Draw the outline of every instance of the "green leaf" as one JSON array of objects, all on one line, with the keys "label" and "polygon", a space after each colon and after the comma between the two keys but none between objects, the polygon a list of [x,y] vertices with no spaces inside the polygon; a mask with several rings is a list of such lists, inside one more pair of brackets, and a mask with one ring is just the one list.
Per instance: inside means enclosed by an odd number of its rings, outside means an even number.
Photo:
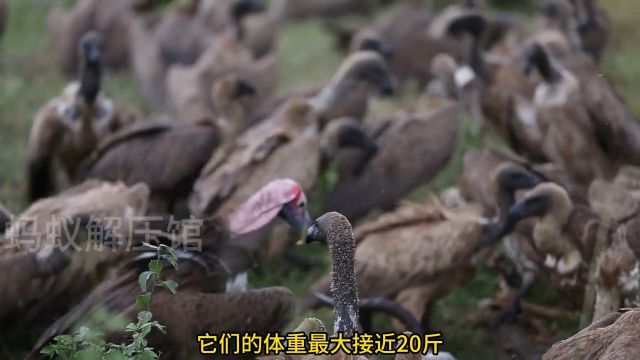
[{"label": "green leaf", "polygon": [[142,291],[146,292],[148,288],[148,284],[149,280],[153,274],[151,271],[145,271],[140,274],[138,279],[139,285]]},{"label": "green leaf", "polygon": [[178,264],[176,258],[173,257],[169,255],[163,255],[162,257],[168,261],[177,271],[178,268]]},{"label": "green leaf", "polygon": [[153,260],[149,262],[149,270],[153,273],[159,278],[161,274],[163,267],[162,262],[159,260]]},{"label": "green leaf", "polygon": [[163,287],[164,287],[170,291],[174,294],[177,292],[178,283],[172,280],[166,280],[168,281],[163,281],[158,284]]},{"label": "green leaf", "polygon": [[155,360],[159,358],[158,354],[154,353],[152,349],[147,348],[145,349],[144,349],[141,355],[141,360]]},{"label": "green leaf", "polygon": [[151,293],[147,292],[138,296],[136,300],[136,304],[141,308],[145,308],[149,306],[151,299]]},{"label": "green leaf", "polygon": [[138,320],[138,324],[137,322],[138,327],[142,327],[143,325],[148,323],[151,321],[152,317],[152,313],[148,311],[140,311],[138,314],[137,318]]},{"label": "green leaf", "polygon": [[44,355],[48,355],[51,358],[57,354],[57,348],[55,345],[51,344],[46,346],[39,352]]},{"label": "green leaf", "polygon": [[125,360],[126,358],[122,350],[118,349],[110,349],[105,355],[104,359],[107,360]]},{"label": "green leaf", "polygon": [[138,327],[135,323],[130,323],[126,326],[125,330],[129,332],[134,332],[138,331],[139,328]]}]

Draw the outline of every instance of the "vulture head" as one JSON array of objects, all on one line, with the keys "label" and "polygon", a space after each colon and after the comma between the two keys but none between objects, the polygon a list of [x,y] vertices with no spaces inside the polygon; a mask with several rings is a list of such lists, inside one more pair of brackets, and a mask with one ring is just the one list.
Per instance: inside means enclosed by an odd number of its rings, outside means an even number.
[{"label": "vulture head", "polygon": [[242,24],[242,20],[246,17],[253,14],[260,13],[266,11],[266,6],[263,0],[236,0],[231,7],[230,12],[230,16],[233,20],[236,27],[236,35],[238,39],[242,39],[245,34],[244,28]]},{"label": "vulture head", "polygon": [[357,33],[351,41],[351,52],[364,51],[373,51],[378,53],[386,60],[393,58],[393,47],[376,32],[372,30],[365,30]]},{"label": "vulture head", "polygon": [[561,79],[561,74],[555,67],[547,52],[542,45],[535,43],[526,51],[525,57],[526,59],[525,74],[530,74],[533,69],[537,70],[546,83],[555,83]]},{"label": "vulture head", "polygon": [[480,38],[484,32],[484,31],[487,26],[487,21],[482,15],[478,14],[466,14],[452,19],[448,26],[447,31],[450,34],[454,36],[462,36],[463,34],[467,34],[474,38]]},{"label": "vulture head", "polygon": [[495,169],[492,175],[495,188],[494,195],[497,201],[498,211],[502,216],[515,203],[515,192],[519,190],[530,189],[540,184],[543,180],[541,177],[533,173],[522,166],[514,163],[504,163]]},{"label": "vulture head", "polygon": [[372,155],[376,153],[378,148],[375,142],[364,130],[356,119],[348,117],[331,120],[323,130],[321,141],[321,150],[324,156],[331,159],[339,149],[348,148],[355,148],[360,149],[367,153]]},{"label": "vulture head", "polygon": [[93,104],[100,91],[101,83],[101,63],[103,44],[102,36],[98,32],[92,31],[87,33],[81,38],[80,43],[79,50],[82,64],[81,68],[79,94],[86,104]]},{"label": "vulture head", "polygon": [[302,234],[312,222],[308,211],[306,195],[299,184],[293,180],[289,179],[277,179],[264,186],[252,196],[229,216],[228,222],[230,232],[234,235],[240,235],[247,234],[260,228],[268,224],[277,217],[280,218],[290,225],[295,232]]},{"label": "vulture head", "polygon": [[360,51],[349,56],[338,71],[339,79],[349,81],[349,80],[370,85],[378,89],[382,95],[392,95],[394,91],[393,81],[388,69],[387,65],[382,57],[378,52],[372,51]]},{"label": "vulture head", "polygon": [[506,226],[511,229],[520,221],[532,217],[547,218],[551,218],[556,225],[561,226],[566,223],[573,209],[573,205],[566,190],[554,183],[546,182],[540,184],[525,194],[523,199],[516,203],[510,208],[506,218]]}]

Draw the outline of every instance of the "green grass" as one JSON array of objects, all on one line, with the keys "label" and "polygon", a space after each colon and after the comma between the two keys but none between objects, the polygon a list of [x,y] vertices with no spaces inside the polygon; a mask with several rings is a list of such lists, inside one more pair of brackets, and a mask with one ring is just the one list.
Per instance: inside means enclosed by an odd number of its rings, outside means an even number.
[{"label": "green grass", "polygon": [[[45,102],[59,93],[67,81],[55,69],[53,57],[49,49],[46,27],[47,10],[51,2],[40,0],[10,0],[10,20],[7,32],[0,43],[0,201],[16,213],[24,208],[26,144],[32,120],[38,108]],[[342,56],[334,50],[334,43],[320,20],[286,25],[279,40],[278,49],[282,75],[280,95],[291,91],[319,86],[329,78],[339,64]],[[490,333],[483,327],[469,326],[467,315],[472,314],[480,299],[492,296],[497,287],[495,276],[485,271],[481,271],[468,285],[459,288],[437,304],[434,320],[435,329],[445,331],[445,349],[454,353],[461,359],[490,359],[494,356],[486,345],[490,340]],[[634,0],[602,0],[615,19],[614,40],[603,69],[604,73],[624,96],[636,115],[640,115],[640,47],[640,9]],[[264,263],[251,274],[251,282],[256,286],[281,285],[289,287],[298,295],[303,295],[314,281],[326,270],[327,264],[326,250],[314,246],[300,251],[323,262],[324,266],[307,273],[278,263]],[[454,184],[462,168],[462,155],[466,149],[482,147],[487,143],[496,144],[496,139],[485,139],[476,135],[467,120],[460,135],[460,145],[448,166],[429,184],[417,190],[410,197],[420,201],[431,191],[436,191]],[[106,81],[106,92],[119,103],[135,108],[142,108],[141,97],[130,73],[108,74]],[[558,305],[558,296],[547,287],[537,286],[530,297],[535,301],[549,305]],[[375,102],[371,113],[378,114],[412,103],[412,98]],[[305,316],[316,315],[331,324],[329,310],[316,313],[298,314],[292,326]],[[564,332],[574,324],[550,324]],[[383,328],[390,326],[385,319],[377,319],[377,324]],[[3,353],[0,345],[0,358],[7,358],[13,355]]]}]

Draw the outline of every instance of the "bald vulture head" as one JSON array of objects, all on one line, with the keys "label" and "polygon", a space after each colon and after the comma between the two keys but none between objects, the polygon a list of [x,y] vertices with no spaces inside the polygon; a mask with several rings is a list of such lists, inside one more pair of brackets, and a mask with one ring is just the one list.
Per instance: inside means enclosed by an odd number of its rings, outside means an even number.
[{"label": "bald vulture head", "polygon": [[374,140],[370,136],[366,134],[359,122],[355,119],[350,117],[346,117],[330,121],[326,126],[323,131],[321,139],[321,150],[324,157],[332,158],[339,149],[348,148],[355,148],[363,150],[365,153],[373,155],[376,153],[378,148]]},{"label": "bald vulture head", "polygon": [[100,91],[102,74],[101,69],[101,63],[103,44],[102,36],[97,31],[92,31],[87,33],[81,38],[79,46],[79,53],[81,60],[81,64],[80,85],[78,93],[88,106],[93,104]]},{"label": "bald vulture head", "polygon": [[253,85],[248,82],[233,75],[228,75],[215,82],[212,88],[212,97],[216,105],[224,106],[226,103],[237,101],[245,97],[257,95],[257,91]]},{"label": "bald vulture head", "polygon": [[499,214],[504,215],[515,202],[515,192],[519,190],[530,189],[540,184],[543,180],[541,177],[533,173],[522,166],[514,163],[504,163],[495,169],[492,176],[494,187],[494,193],[497,203]]},{"label": "bald vulture head", "polygon": [[232,235],[241,235],[250,233],[268,224],[274,219],[278,217],[285,221],[297,233],[302,234],[312,222],[308,211],[306,195],[299,184],[293,180],[289,179],[278,179],[272,181],[259,190],[233,212],[229,216],[228,221],[229,229]]},{"label": "bald vulture head", "polygon": [[236,27],[236,35],[238,39],[244,38],[244,28],[242,24],[242,20],[247,16],[258,13],[264,12],[267,8],[265,2],[262,0],[236,0],[231,7],[230,12],[230,16],[234,23]]},{"label": "bald vulture head", "polygon": [[350,50],[351,53],[359,51],[373,51],[378,53],[386,60],[392,59],[393,53],[393,47],[386,41],[373,29],[366,29],[358,32],[351,41]]},{"label": "bald vulture head", "polygon": [[540,184],[525,194],[523,199],[512,206],[507,215],[506,222],[507,228],[513,229],[518,222],[527,218],[536,217],[542,218],[547,217],[553,218],[555,223],[560,224],[564,224],[569,218],[573,209],[573,204],[566,190],[554,183],[548,182]]},{"label": "bald vulture head", "polygon": [[546,83],[555,83],[561,80],[562,76],[543,46],[538,43],[533,43],[528,49],[525,54],[526,59],[525,74],[529,75],[533,69],[537,70]]},{"label": "bald vulture head", "polygon": [[394,91],[393,81],[390,74],[386,63],[380,54],[374,51],[365,50],[367,51],[359,51],[351,55],[343,62],[336,75],[337,81],[349,80],[367,83],[377,87],[383,95],[392,95]]}]

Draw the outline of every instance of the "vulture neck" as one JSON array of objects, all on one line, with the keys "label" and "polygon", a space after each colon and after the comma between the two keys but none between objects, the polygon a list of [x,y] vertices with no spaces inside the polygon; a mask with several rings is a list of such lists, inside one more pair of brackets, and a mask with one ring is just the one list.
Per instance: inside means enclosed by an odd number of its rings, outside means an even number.
[{"label": "vulture neck", "polygon": [[[331,261],[331,290],[334,300],[334,310],[335,314],[334,331],[336,333],[342,332],[344,336],[351,336],[357,331],[358,321],[358,300],[357,287],[354,262],[355,262],[355,243],[350,226],[334,226],[328,230],[327,239]],[[348,223],[345,217],[344,221]]]},{"label": "vulture neck", "polygon": [[78,92],[81,97],[87,106],[93,106],[100,91],[102,70],[100,64],[96,62],[86,62],[82,69],[80,77],[80,86]]}]

